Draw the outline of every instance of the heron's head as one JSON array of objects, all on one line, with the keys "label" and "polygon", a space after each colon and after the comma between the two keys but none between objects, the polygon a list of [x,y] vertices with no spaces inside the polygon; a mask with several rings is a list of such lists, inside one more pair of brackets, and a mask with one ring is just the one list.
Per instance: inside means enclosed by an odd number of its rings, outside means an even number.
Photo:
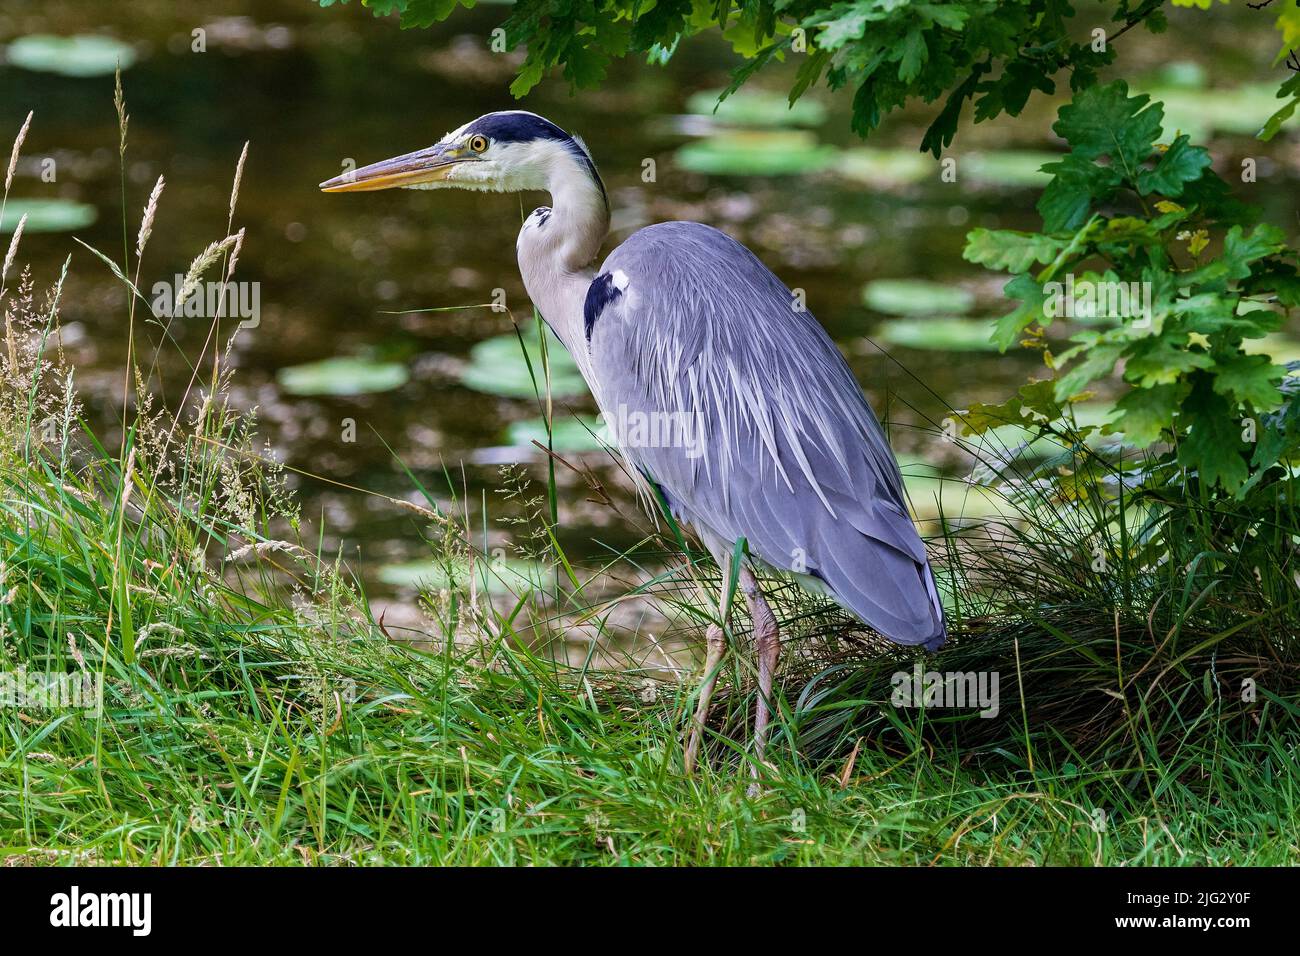
[{"label": "heron's head", "polygon": [[554,189],[566,179],[585,180],[598,186],[602,200],[605,192],[585,144],[545,118],[526,111],[505,111],[486,114],[450,133],[433,146],[368,165],[319,184],[324,192],[350,192],[402,188],[419,189],[452,188],[508,192]]}]

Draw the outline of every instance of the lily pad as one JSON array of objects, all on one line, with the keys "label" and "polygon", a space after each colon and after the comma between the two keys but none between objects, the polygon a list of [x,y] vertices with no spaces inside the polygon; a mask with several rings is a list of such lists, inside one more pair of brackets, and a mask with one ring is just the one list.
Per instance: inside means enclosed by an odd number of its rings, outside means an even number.
[{"label": "lily pad", "polygon": [[737,131],[720,134],[687,144],[677,151],[676,160],[681,167],[693,172],[715,175],[766,175],[775,176],[814,172],[827,168],[835,162],[838,151],[833,147],[819,144],[815,136],[807,131]]},{"label": "lily pad", "polygon": [[5,50],[5,58],[10,65],[33,71],[52,73],[72,77],[93,77],[113,74],[119,66],[125,71],[136,61],[136,53],[132,46],[110,37],[99,35],[58,36],[47,34],[33,34],[15,39]]},{"label": "lily pad", "polygon": [[[533,398],[540,392],[544,394],[546,382],[536,328],[524,328],[522,336],[527,352],[527,360],[519,338],[514,332],[482,341],[471,349],[469,361],[461,373],[461,383],[467,387],[490,394],[515,398]],[[555,336],[548,331],[546,349],[550,370],[550,394],[556,398],[571,398],[586,394],[587,386],[571,356]]]},{"label": "lily pad", "polygon": [[[558,417],[552,422],[550,447],[557,453],[594,451],[608,447],[608,443],[603,441],[604,424],[592,415]],[[532,448],[535,441],[547,447],[547,434],[545,421],[538,417],[512,423],[507,429],[506,438],[511,447]]]},{"label": "lily pad", "polygon": [[974,302],[974,296],[969,292],[954,285],[911,279],[887,279],[868,282],[863,290],[863,301],[866,306],[874,311],[901,316],[944,315],[959,316],[969,311]]},{"label": "lily pad", "polygon": [[24,215],[28,217],[24,230],[28,233],[70,231],[85,228],[94,223],[98,213],[94,206],[64,199],[17,199],[11,198],[5,206],[3,216],[0,220],[0,234],[12,233]]},{"label": "lily pad", "polygon": [[970,484],[960,479],[929,474],[908,474],[905,469],[903,477],[910,505],[916,517],[921,520],[938,519],[941,515],[947,520],[982,518],[1007,513],[1009,507],[1003,496],[988,488]]},{"label": "lily pad", "polygon": [[283,368],[277,373],[277,380],[281,388],[289,394],[301,396],[329,395],[347,396],[385,392],[401,387],[409,380],[409,373],[405,365],[399,363],[376,361],[359,357],[335,357],[316,362]]},{"label": "lily pad", "polygon": [[836,169],[843,176],[851,180],[878,187],[901,186],[913,184],[936,175],[940,165],[930,155],[911,150],[862,147],[847,150],[840,154]]},{"label": "lily pad", "polygon": [[822,104],[807,98],[801,98],[791,107],[786,94],[759,90],[744,90],[734,93],[719,104],[720,89],[694,93],[686,103],[687,110],[693,114],[710,116],[721,122],[734,125],[763,127],[780,126],[817,126],[825,120],[826,112]]},{"label": "lily pad", "polygon": [[[1214,133],[1254,136],[1283,103],[1277,97],[1277,85],[1251,84],[1229,89],[1192,89],[1174,86],[1159,86],[1142,90],[1164,104],[1163,141],[1171,141],[1177,132],[1187,133],[1195,143]],[[1292,128],[1298,119],[1294,116],[1283,126]]]},{"label": "lily pad", "polygon": [[898,460],[912,510],[919,521],[938,518],[941,510],[946,519],[977,518],[1002,513],[1007,507],[1002,497],[993,490],[969,484],[959,478],[945,475],[938,466],[922,459],[903,456]]},{"label": "lily pad", "polygon": [[1202,89],[1207,85],[1208,75],[1204,65],[1190,60],[1168,62],[1157,68],[1149,78],[1150,82],[1161,87],[1175,87],[1185,89]]},{"label": "lily pad", "polygon": [[468,589],[471,579],[471,569],[477,587],[491,594],[509,594],[520,595],[530,590],[539,590],[545,587],[549,576],[549,569],[541,563],[515,558],[495,558],[490,560],[474,561],[472,568],[468,562],[458,561],[450,564],[429,559],[385,565],[378,570],[377,576],[380,581],[392,587],[417,588],[423,590]]},{"label": "lily pad", "polygon": [[885,321],[877,328],[876,337],[888,345],[917,349],[968,352],[998,352],[998,347],[992,340],[994,322],[986,320],[943,317],[902,318]]},{"label": "lily pad", "polygon": [[1026,188],[1044,186],[1051,178],[1051,174],[1040,171],[1042,165],[1061,160],[1062,154],[1045,151],[999,150],[1001,151],[972,153],[959,160],[959,174],[984,185]]}]

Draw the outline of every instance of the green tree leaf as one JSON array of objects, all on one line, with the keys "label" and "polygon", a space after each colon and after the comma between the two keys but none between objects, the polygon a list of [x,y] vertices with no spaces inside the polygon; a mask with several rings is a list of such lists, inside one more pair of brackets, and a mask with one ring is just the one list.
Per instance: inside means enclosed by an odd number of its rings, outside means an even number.
[{"label": "green tree leaf", "polygon": [[1107,198],[1122,182],[1121,173],[1113,167],[1097,165],[1088,159],[1072,153],[1059,162],[1046,164],[1042,169],[1054,175],[1037,204],[1037,208],[1043,219],[1045,231],[1051,233],[1075,231],[1087,221],[1094,202]]},{"label": "green tree leaf", "polygon": [[1025,273],[1036,263],[1047,265],[1068,245],[1068,240],[1043,235],[1005,230],[994,230],[978,228],[968,234],[963,256],[968,261],[1003,271],[1018,273]]},{"label": "green tree leaf", "polygon": [[1239,354],[1216,364],[1214,371],[1214,390],[1220,394],[1252,407],[1259,411],[1268,411],[1276,408],[1282,403],[1282,394],[1278,386],[1286,374],[1286,369],[1273,363],[1267,356]]},{"label": "green tree leaf", "polygon": [[1162,385],[1151,388],[1133,388],[1117,402],[1116,407],[1120,415],[1115,421],[1104,428],[1106,432],[1123,432],[1130,442],[1139,447],[1148,446],[1160,440],[1163,434],[1172,428],[1174,417],[1187,390],[1187,385],[1181,383]]},{"label": "green tree leaf", "polygon": [[1125,380],[1147,387],[1173,383],[1197,369],[1204,369],[1214,365],[1214,360],[1209,353],[1188,348],[1184,336],[1180,339],[1171,335],[1159,336],[1154,335],[1139,339],[1129,348],[1124,373]]},{"label": "green tree leaf", "polygon": [[1212,164],[1212,158],[1208,151],[1202,147],[1189,145],[1189,136],[1182,135],[1167,149],[1154,169],[1144,170],[1138,175],[1138,192],[1145,196],[1154,193],[1169,197],[1181,196],[1185,183],[1198,179],[1204,170]]},{"label": "green tree leaf", "polygon": [[1110,375],[1125,349],[1122,342],[1098,340],[1082,351],[1084,358],[1056,381],[1055,394],[1058,400],[1065,401],[1081,393],[1096,380]]},{"label": "green tree leaf", "polygon": [[1264,141],[1268,141],[1272,139],[1286,122],[1290,119],[1300,105],[1300,73],[1296,73],[1281,86],[1278,92],[1278,98],[1289,98],[1288,102],[1274,113],[1266,122],[1258,134],[1258,138]]},{"label": "green tree leaf", "polygon": [[1106,85],[1093,87],[1078,94],[1071,103],[1061,108],[1054,130],[1072,146],[1072,156],[1090,160],[1109,155],[1114,166],[1126,170],[1135,176],[1138,165],[1148,157],[1161,130],[1163,119],[1163,106],[1151,103],[1148,95],[1128,96],[1128,85],[1121,79]]},{"label": "green tree leaf", "polygon": [[1021,300],[1021,304],[1015,310],[998,320],[994,333],[994,341],[1003,352],[1015,345],[1022,331],[1032,323],[1043,321],[1045,317],[1043,309],[1045,298],[1042,287],[1028,273],[1016,276],[1004,286],[1004,293],[1008,298]]},{"label": "green tree leaf", "polygon": [[400,24],[403,29],[428,27],[444,20],[454,12],[459,5],[468,8],[474,7],[476,0],[405,0],[401,13]]},{"label": "green tree leaf", "polygon": [[910,83],[918,76],[928,57],[928,49],[922,32],[919,27],[913,27],[904,38],[899,47],[899,65],[898,76],[899,80],[905,83]]},{"label": "green tree leaf", "polygon": [[1219,485],[1231,492],[1236,490],[1247,478],[1246,447],[1241,435],[1241,424],[1229,402],[1209,388],[1207,375],[1198,378],[1184,404],[1182,417],[1188,425],[1188,433],[1179,444],[1178,461],[1184,466],[1197,471],[1202,482],[1211,487]]}]

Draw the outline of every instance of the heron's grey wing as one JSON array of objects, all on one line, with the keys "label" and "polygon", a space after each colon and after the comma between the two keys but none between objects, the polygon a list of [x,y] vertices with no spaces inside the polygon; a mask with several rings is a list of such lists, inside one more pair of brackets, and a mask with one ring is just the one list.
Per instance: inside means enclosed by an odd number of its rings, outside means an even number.
[{"label": "heron's grey wing", "polygon": [[609,256],[588,291],[585,318],[598,401],[627,458],[661,489],[677,516],[693,524],[716,551],[744,536],[751,552],[769,565],[818,577],[839,601],[877,630],[899,643],[937,646],[944,637],[943,613],[921,541],[907,513],[899,469],[884,435],[842,356],[812,315],[800,309],[793,295],[748,249],[717,230],[695,223],[665,223],[640,230]]}]

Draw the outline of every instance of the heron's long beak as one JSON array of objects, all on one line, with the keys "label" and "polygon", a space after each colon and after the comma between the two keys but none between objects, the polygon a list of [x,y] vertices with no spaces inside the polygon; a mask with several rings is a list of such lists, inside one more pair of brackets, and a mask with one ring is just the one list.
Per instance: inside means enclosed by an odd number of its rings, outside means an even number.
[{"label": "heron's long beak", "polygon": [[323,192],[332,193],[381,190],[445,180],[453,166],[476,159],[472,153],[442,144],[434,146],[368,165],[321,183],[320,188]]}]

